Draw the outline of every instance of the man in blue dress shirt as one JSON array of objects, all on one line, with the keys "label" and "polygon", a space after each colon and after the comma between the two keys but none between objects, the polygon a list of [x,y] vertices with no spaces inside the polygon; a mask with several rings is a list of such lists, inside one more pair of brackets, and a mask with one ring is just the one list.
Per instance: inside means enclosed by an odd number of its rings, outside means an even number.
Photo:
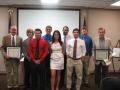
[{"label": "man in blue dress shirt", "polygon": [[48,47],[49,51],[48,49],[48,54],[46,58],[46,82],[48,83],[46,83],[49,88],[50,84],[50,46],[52,41],[52,37],[51,32],[52,32],[52,28],[49,24],[47,27],[46,25],[46,33],[43,37],[43,39],[48,43],[49,49]]},{"label": "man in blue dress shirt", "polygon": [[47,27],[46,25],[46,33],[43,37],[43,39],[49,43],[49,45],[52,41],[52,37],[51,32],[52,32],[52,28],[49,24]]},{"label": "man in blue dress shirt", "polygon": [[80,38],[85,41],[86,49],[86,54],[84,60],[82,61],[83,63],[83,81],[82,82],[83,86],[89,87],[88,86],[88,77],[89,71],[88,70],[89,66],[90,58],[92,55],[92,50],[93,44],[92,40],[90,36],[88,36],[88,31],[86,27],[84,27],[81,29],[81,33]]}]

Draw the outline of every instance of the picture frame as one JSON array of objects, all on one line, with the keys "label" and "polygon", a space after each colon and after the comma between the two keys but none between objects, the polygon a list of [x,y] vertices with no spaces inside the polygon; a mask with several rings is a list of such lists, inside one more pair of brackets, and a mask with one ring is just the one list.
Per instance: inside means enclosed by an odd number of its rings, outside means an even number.
[{"label": "picture frame", "polygon": [[113,48],[113,51],[112,56],[118,58],[120,57],[120,48]]},{"label": "picture frame", "polygon": [[109,59],[109,51],[111,50],[107,49],[94,49],[94,53],[95,53],[96,60],[104,60]]},{"label": "picture frame", "polygon": [[7,47],[7,55],[12,58],[20,58],[21,56],[21,47]]}]

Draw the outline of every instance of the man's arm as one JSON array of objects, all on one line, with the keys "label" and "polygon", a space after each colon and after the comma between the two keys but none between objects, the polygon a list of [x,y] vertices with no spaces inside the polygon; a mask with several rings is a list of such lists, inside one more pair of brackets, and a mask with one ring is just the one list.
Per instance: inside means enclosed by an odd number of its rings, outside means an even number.
[{"label": "man's arm", "polygon": [[85,56],[86,52],[86,50],[85,41],[83,41],[82,53],[82,56]]},{"label": "man's arm", "polygon": [[70,40],[69,40],[66,47],[66,52],[68,56],[70,52],[70,42],[69,44]]},{"label": "man's arm", "polygon": [[28,53],[30,58],[34,63],[35,59],[33,53],[34,53],[33,46],[32,42],[33,44],[32,40],[29,45],[28,43]]},{"label": "man's arm", "polygon": [[44,60],[48,53],[48,46],[47,42],[44,42],[44,46],[43,44],[44,47],[42,51],[43,51],[42,56],[41,54],[40,62],[42,62]]},{"label": "man's arm", "polygon": [[2,55],[3,55],[5,59],[9,59],[10,57],[7,55],[6,50],[6,37],[3,37],[2,41],[2,45],[1,49],[2,51]]},{"label": "man's arm", "polygon": [[64,43],[62,41],[62,50],[63,56],[65,52],[64,51]]},{"label": "man's arm", "polygon": [[90,47],[90,51],[88,52],[90,52],[90,56],[92,56],[93,50],[92,52],[93,46],[93,42],[91,37],[90,45],[89,49]]}]

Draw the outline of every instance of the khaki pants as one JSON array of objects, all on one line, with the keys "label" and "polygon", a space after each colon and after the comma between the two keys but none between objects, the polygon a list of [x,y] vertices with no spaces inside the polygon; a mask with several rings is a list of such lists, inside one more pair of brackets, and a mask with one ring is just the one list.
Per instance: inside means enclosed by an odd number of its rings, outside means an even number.
[{"label": "khaki pants", "polygon": [[82,61],[83,65],[83,78],[82,83],[88,83],[88,76],[89,72],[88,67],[89,69],[90,56],[85,56],[84,60]]},{"label": "khaki pants", "polygon": [[71,78],[73,70],[74,67],[75,69],[76,75],[77,77],[77,79],[76,82],[77,80],[76,85],[76,89],[79,90],[80,90],[81,83],[82,79],[82,71],[83,67],[82,64],[81,59],[77,60],[73,60],[73,59],[68,57],[67,62],[67,84],[66,84],[68,89],[72,88],[71,87],[72,82]]},{"label": "khaki pants", "polygon": [[18,85],[18,72],[19,60],[17,59],[8,59],[10,60],[5,60],[6,71],[7,75],[7,86],[10,87],[17,87]]}]

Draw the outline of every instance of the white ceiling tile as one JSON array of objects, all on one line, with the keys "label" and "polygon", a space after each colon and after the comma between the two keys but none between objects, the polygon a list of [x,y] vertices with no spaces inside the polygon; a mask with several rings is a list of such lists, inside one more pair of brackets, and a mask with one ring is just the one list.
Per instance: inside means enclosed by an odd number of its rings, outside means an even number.
[{"label": "white ceiling tile", "polygon": [[[81,7],[96,8],[105,8],[108,9],[106,8],[111,9],[115,9],[113,8],[118,9],[120,9],[120,7],[114,7],[110,6],[110,4],[115,2],[119,0],[60,0],[59,4],[55,6],[59,6],[62,7],[62,6],[66,7],[70,6],[68,7]],[[24,6],[22,5],[29,6],[33,6],[31,5],[36,6],[41,5],[40,0],[0,0],[0,5],[6,5],[4,6],[9,5],[13,5],[18,6],[16,5],[20,6]],[[42,6],[44,6],[43,4]]]}]

